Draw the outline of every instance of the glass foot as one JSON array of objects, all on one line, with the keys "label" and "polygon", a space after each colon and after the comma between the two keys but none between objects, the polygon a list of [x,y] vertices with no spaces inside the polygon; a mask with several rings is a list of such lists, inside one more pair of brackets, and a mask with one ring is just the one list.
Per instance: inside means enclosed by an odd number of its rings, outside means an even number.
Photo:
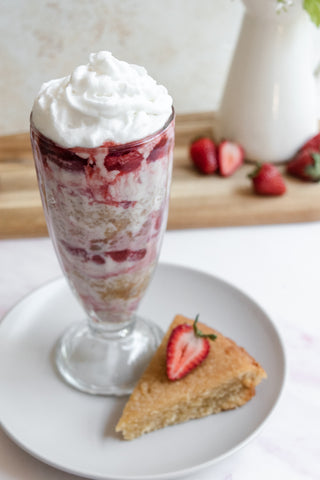
[{"label": "glass foot", "polygon": [[95,331],[86,324],[74,325],[67,330],[56,345],[56,364],[59,372],[65,381],[77,389],[91,394],[122,395],[131,393],[135,385],[161,341],[163,333],[159,327],[153,323],[138,317],[133,325],[116,333],[112,333],[108,336]]}]

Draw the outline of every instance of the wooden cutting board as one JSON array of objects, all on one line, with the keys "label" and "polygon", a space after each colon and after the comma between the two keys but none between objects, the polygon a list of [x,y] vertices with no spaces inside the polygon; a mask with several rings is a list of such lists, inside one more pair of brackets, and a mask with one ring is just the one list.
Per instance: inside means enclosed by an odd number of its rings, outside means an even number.
[{"label": "wooden cutting board", "polygon": [[[247,175],[254,167],[247,163],[231,177],[223,178],[217,175],[204,176],[198,173],[192,166],[188,153],[189,144],[192,138],[201,135],[209,135],[214,132],[215,122],[213,113],[202,113],[199,114],[178,115],[176,123],[176,142],[168,224],[169,229],[195,228],[221,226],[250,225],[309,221],[320,220],[320,184],[309,184],[285,176],[288,192],[284,196],[268,198],[254,195]],[[47,235],[46,227],[39,194],[28,133],[0,137],[0,238],[8,238],[31,237]]]}]

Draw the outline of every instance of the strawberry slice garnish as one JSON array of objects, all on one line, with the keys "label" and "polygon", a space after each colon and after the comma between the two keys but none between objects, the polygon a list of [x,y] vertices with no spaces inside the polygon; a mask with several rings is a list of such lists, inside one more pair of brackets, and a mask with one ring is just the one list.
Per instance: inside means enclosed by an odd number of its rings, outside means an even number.
[{"label": "strawberry slice garnish", "polygon": [[190,155],[193,163],[200,172],[207,174],[213,173],[217,170],[218,166],[216,155],[216,148],[214,142],[210,138],[206,137],[202,137],[195,140],[191,143],[190,150]]},{"label": "strawberry slice garnish", "polygon": [[215,340],[217,335],[211,334],[204,334],[198,329],[197,324],[199,315],[197,316],[192,326],[188,324],[181,324],[174,328],[169,338],[167,346],[167,353],[166,357],[167,365],[167,375],[170,380],[174,381],[182,378],[201,363],[208,355],[210,348],[210,344],[208,339]]},{"label": "strawberry slice garnish", "polygon": [[222,176],[227,177],[231,175],[243,164],[244,158],[244,151],[241,145],[235,142],[225,140],[220,143],[218,149],[218,159],[219,171]]},{"label": "strawberry slice garnish", "polygon": [[298,178],[303,180],[312,182],[316,182],[320,181],[320,152],[310,150],[306,149],[307,150],[301,150],[287,165],[287,172],[291,175]]},{"label": "strawberry slice garnish", "polygon": [[262,163],[264,164],[259,164],[256,168],[248,177],[252,179],[254,191],[259,195],[266,195],[275,196],[284,194],[286,191],[286,186],[282,176],[280,172],[274,164],[268,163]]}]

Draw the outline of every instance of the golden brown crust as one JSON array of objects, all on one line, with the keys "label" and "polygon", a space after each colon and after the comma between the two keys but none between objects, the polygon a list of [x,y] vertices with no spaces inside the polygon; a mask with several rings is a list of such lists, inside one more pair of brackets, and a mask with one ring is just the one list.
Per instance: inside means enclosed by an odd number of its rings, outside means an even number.
[{"label": "golden brown crust", "polygon": [[122,431],[124,438],[129,440],[137,437],[147,432],[166,426],[241,406],[255,395],[255,388],[266,375],[264,369],[243,348],[238,346],[235,342],[200,322],[198,324],[199,329],[205,333],[215,333],[218,337],[212,344],[209,354],[205,360],[185,377],[176,381],[171,381],[167,378],[166,369],[166,347],[171,332],[178,324],[185,323],[192,324],[194,321],[178,314],[170,326],[159,347],[135,388],[126,405],[122,415],[116,427],[116,431]]}]

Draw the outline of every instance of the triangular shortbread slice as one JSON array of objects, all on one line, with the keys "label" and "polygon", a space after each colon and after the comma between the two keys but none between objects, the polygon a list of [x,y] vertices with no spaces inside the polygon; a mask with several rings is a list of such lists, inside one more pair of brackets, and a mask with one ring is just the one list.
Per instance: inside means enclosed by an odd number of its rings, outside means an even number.
[{"label": "triangular shortbread slice", "polygon": [[171,332],[178,324],[187,323],[191,325],[194,322],[181,315],[177,315],[172,323],[158,348],[127,402],[122,415],[116,427],[116,432],[121,432],[126,440],[131,440],[145,433],[171,425],[241,406],[251,399],[255,394],[255,388],[267,375],[263,368],[241,347],[218,332],[199,322],[198,327],[204,333],[215,333],[218,337],[214,342],[210,342],[211,346],[209,354],[203,362],[182,379],[174,381],[168,380],[166,372],[166,347]]}]

